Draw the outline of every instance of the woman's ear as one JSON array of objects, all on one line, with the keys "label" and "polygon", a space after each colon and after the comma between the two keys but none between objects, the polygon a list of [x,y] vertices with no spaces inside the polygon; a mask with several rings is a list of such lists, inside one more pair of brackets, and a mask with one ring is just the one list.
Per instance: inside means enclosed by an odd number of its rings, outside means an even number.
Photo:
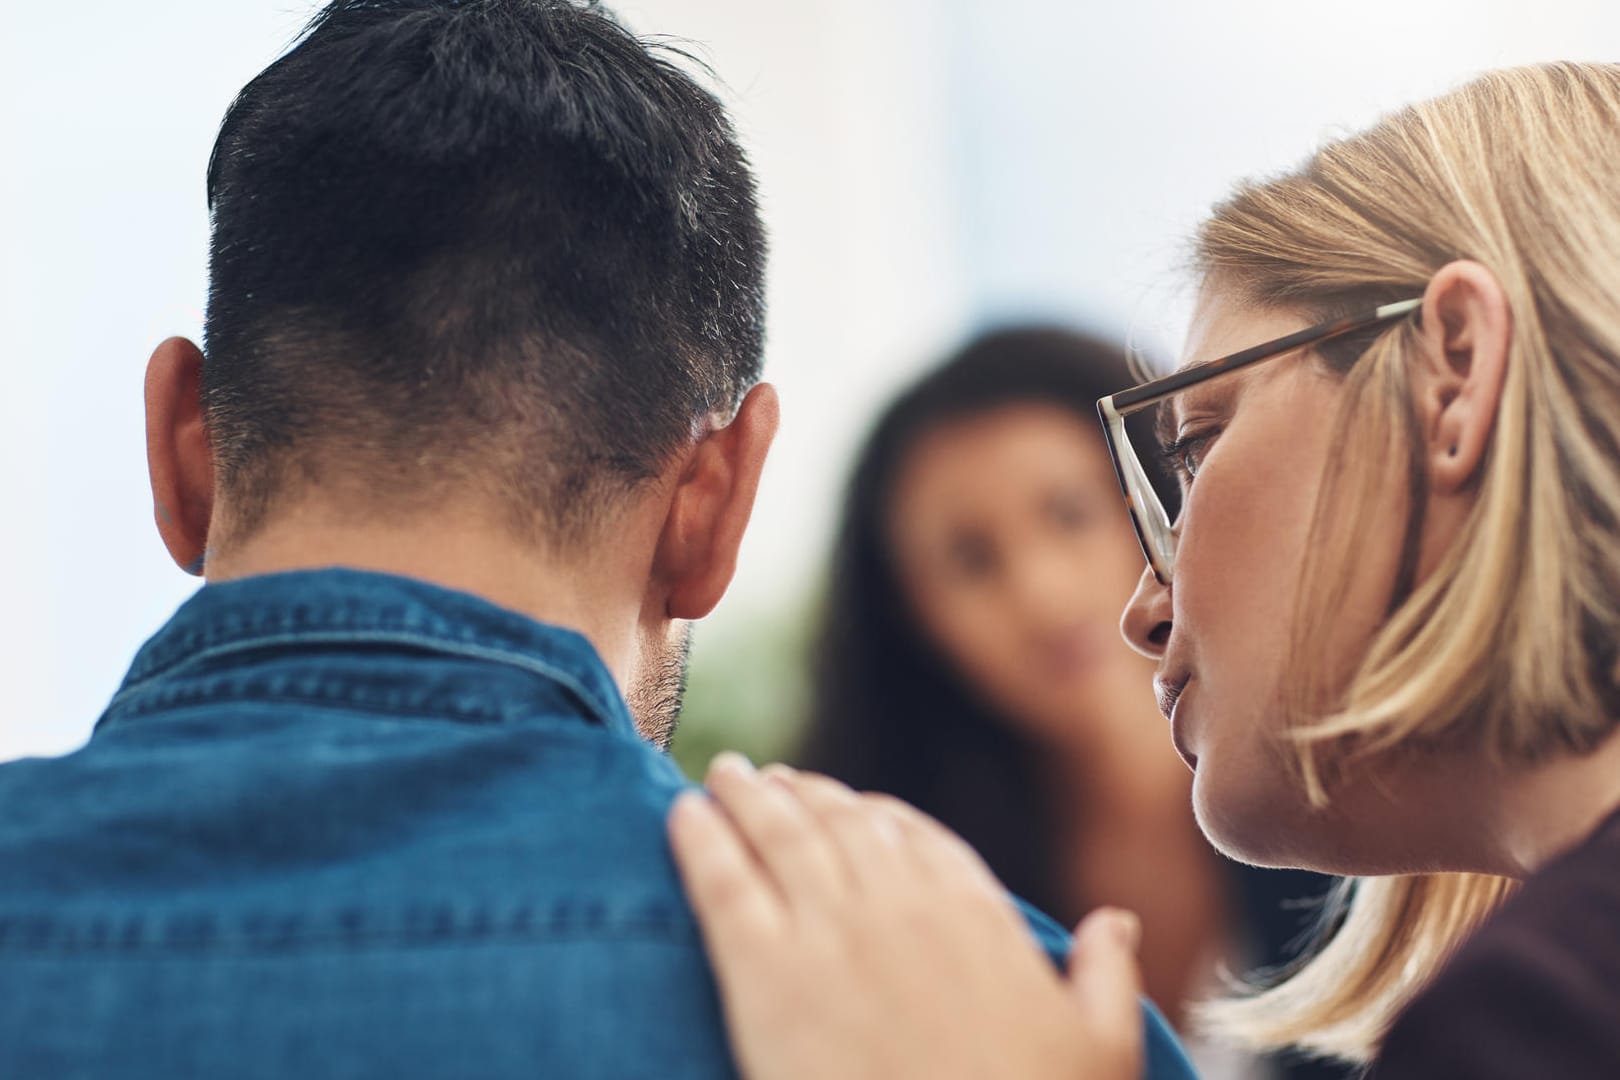
[{"label": "woman's ear", "polygon": [[148,363],[145,384],[148,462],[157,528],[172,558],[185,572],[201,576],[213,511],[214,479],[211,448],[204,422],[201,394],[202,351],[191,341],[176,336],[159,344]]},{"label": "woman's ear", "polygon": [[774,387],[761,383],[747,395],[732,422],[705,435],[687,460],[675,487],[654,557],[653,578],[666,597],[665,613],[669,618],[689,620],[706,616],[722,598],[735,572],[738,550],[751,515],[764,464],[779,424],[779,401]]},{"label": "woman's ear", "polygon": [[1513,329],[1511,308],[1505,291],[1491,270],[1474,261],[1455,261],[1443,267],[1431,278],[1423,299],[1420,361],[1413,373],[1413,388],[1422,428],[1430,491],[1438,495],[1456,494],[1469,487],[1477,475],[1495,425],[1507,371]]}]

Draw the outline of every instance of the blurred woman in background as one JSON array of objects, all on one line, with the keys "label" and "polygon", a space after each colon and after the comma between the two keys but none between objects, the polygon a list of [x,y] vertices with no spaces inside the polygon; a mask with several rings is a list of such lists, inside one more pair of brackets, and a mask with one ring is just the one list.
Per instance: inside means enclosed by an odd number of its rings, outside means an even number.
[{"label": "blurred woman in background", "polygon": [[[846,501],[818,643],[810,723],[799,761],[861,789],[889,792],[921,808],[966,837],[1011,890],[1069,925],[1096,905],[1119,905],[1140,913],[1146,928],[1141,953],[1147,992],[1175,1023],[1189,997],[1208,986],[1219,961],[1233,962],[1239,935],[1261,960],[1274,961],[1311,913],[1285,910],[1283,898],[1322,894],[1326,878],[1239,869],[1214,854],[1189,812],[1191,776],[1170,745],[1151,690],[1153,663],[1126,646],[1117,623],[1140,570],[1141,556],[1096,419],[1095,400],[1135,381],[1122,349],[1060,328],[1017,328],[983,335],[906,391],[881,416],[860,455]],[[1234,930],[1233,908],[1258,916]]]}]

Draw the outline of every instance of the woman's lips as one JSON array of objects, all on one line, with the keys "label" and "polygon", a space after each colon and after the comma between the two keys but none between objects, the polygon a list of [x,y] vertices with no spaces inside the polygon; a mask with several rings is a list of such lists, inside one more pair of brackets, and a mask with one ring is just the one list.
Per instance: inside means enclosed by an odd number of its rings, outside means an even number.
[{"label": "woman's lips", "polygon": [[1181,699],[1178,699],[1176,709],[1173,709],[1170,721],[1173,747],[1191,771],[1196,772],[1198,758],[1186,745],[1184,728],[1177,723],[1177,715],[1180,711]]},{"label": "woman's lips", "polygon": [[1196,770],[1197,757],[1186,745],[1185,725],[1177,721],[1185,716],[1183,706],[1186,691],[1191,681],[1190,676],[1171,679],[1155,678],[1154,685],[1160,709],[1170,724],[1173,746],[1178,754],[1190,769]]},{"label": "woman's lips", "polygon": [[1156,675],[1153,681],[1154,689],[1160,711],[1166,720],[1172,720],[1175,707],[1189,680],[1185,677],[1177,678],[1166,678]]}]

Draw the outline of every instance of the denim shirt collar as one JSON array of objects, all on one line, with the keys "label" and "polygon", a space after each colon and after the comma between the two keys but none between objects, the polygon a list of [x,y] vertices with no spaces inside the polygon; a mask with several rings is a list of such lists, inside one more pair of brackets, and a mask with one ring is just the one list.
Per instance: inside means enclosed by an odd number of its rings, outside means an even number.
[{"label": "denim shirt collar", "polygon": [[477,597],[410,578],[351,569],[336,568],[271,574],[204,586],[180,607],[167,624],[139,650],[127,675],[96,728],[120,718],[140,696],[188,672],[194,666],[275,649],[394,645],[403,649],[512,667],[554,683],[580,706],[589,719],[619,733],[635,736],[635,724],[610,673],[589,641],[578,632],[541,623]]}]

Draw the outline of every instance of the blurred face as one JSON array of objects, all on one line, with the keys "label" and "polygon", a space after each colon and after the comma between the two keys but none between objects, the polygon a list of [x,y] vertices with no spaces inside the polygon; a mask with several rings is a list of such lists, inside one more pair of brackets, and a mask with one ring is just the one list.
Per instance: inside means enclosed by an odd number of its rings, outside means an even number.
[{"label": "blurred face", "polygon": [[992,705],[1037,738],[1066,741],[1084,733],[1075,730],[1100,689],[1124,688],[1145,700],[1150,668],[1124,646],[1117,633],[1117,615],[1130,593],[1142,561],[1102,437],[1094,422],[1055,405],[1015,404],[944,424],[921,437],[907,455],[897,476],[888,533],[903,586],[927,634]]},{"label": "blurred face", "polygon": [[[1305,356],[1291,354],[1203,384],[1173,399],[1171,425],[1188,469],[1174,580],[1167,590],[1145,573],[1123,621],[1126,635],[1136,647],[1160,661],[1155,683],[1178,750],[1195,770],[1194,805],[1204,832],[1227,853],[1250,862],[1357,872],[1413,868],[1423,861],[1425,821],[1440,827],[1453,812],[1437,772],[1404,776],[1391,764],[1375,778],[1363,775],[1329,792],[1333,804],[1326,813],[1309,809],[1287,743],[1280,691],[1293,636],[1296,596],[1316,499],[1331,453],[1354,451],[1331,443],[1343,383]],[[1386,501],[1357,514],[1357,559],[1346,601],[1336,612],[1332,653],[1349,669],[1383,619],[1397,570],[1406,509],[1406,477],[1392,466]],[[1286,313],[1253,311],[1207,291],[1195,318],[1186,362],[1205,361],[1302,329],[1310,320]]]}]

